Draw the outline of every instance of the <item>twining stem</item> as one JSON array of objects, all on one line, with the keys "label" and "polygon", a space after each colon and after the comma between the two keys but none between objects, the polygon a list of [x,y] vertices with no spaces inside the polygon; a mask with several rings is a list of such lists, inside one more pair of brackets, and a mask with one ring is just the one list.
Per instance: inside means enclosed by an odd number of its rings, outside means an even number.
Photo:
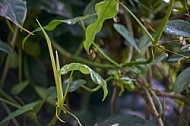
[{"label": "twining stem", "polygon": [[20,105],[14,103],[0,97],[0,101],[4,103],[8,104],[16,108],[20,108]]},{"label": "twining stem", "polygon": [[64,101],[65,101],[69,88],[70,84],[72,80],[73,71],[71,71],[71,72],[68,83],[67,82],[67,86],[64,93],[63,100]]},{"label": "twining stem", "polygon": [[145,32],[148,36],[153,44],[154,40],[155,41],[151,34],[150,34],[146,28],[134,14],[121,2],[118,0],[117,0],[122,7],[133,17],[140,26]]},{"label": "twining stem", "polygon": [[104,54],[100,48],[93,42],[92,45],[93,43],[93,45],[101,55],[105,58],[111,63],[115,65],[116,67],[121,68],[121,66],[116,62],[109,57],[105,54]]},{"label": "twining stem", "polygon": [[84,85],[81,86],[81,87],[90,92],[95,92],[99,90],[99,89],[103,86],[99,85],[96,87],[92,89],[89,88]]}]

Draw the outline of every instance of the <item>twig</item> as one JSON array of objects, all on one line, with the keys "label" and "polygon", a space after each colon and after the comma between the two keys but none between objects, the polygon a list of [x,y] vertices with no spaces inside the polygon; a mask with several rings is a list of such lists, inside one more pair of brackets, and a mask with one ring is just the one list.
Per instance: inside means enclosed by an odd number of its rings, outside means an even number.
[{"label": "twig", "polygon": [[163,122],[161,118],[160,116],[159,118],[159,114],[157,110],[156,109],[155,105],[151,96],[148,90],[145,86],[143,86],[144,90],[145,90],[147,99],[150,105],[150,107],[154,116],[157,121],[159,125],[160,126],[164,126]]},{"label": "twig", "polygon": [[163,92],[153,89],[155,91],[156,95],[160,96],[167,97],[175,99],[178,99],[184,101],[185,100],[185,96],[178,94],[173,93],[175,92],[165,92],[161,91]]},{"label": "twig", "polygon": [[[111,101],[111,116],[113,116],[116,112],[116,103],[119,91],[119,89],[116,84],[113,84],[114,87],[112,96]],[[114,83],[114,82],[113,81],[113,83]]]},{"label": "twig", "polygon": [[142,83],[142,88],[144,89],[146,96],[150,106],[151,111],[157,121],[159,126],[164,126],[163,122],[161,118],[161,116],[159,116],[159,114],[156,108],[152,98],[151,95],[151,94],[154,95],[152,90],[152,93],[151,91],[150,93],[151,89],[149,90],[146,84],[143,79],[139,78],[137,80],[141,85]]}]

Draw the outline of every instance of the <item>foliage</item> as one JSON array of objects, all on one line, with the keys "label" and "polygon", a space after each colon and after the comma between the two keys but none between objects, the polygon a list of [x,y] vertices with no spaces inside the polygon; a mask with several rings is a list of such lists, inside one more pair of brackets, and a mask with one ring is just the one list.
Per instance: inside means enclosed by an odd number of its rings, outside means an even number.
[{"label": "foliage", "polygon": [[[188,115],[190,106],[189,97],[189,93],[184,91],[188,89],[190,82],[189,69],[190,43],[189,45],[190,30],[188,1],[176,0],[170,0],[169,4],[161,0],[143,1],[145,0],[94,0],[90,2],[86,0],[37,0],[0,0],[0,20],[1,24],[0,45],[0,100],[2,104],[1,108],[0,125],[20,125],[30,122],[34,125],[58,125],[64,123],[70,125],[136,125],[140,126],[147,125],[186,125],[189,121]],[[179,111],[183,108],[180,116],[175,110]],[[171,111],[170,114],[167,109],[168,105]]]}]

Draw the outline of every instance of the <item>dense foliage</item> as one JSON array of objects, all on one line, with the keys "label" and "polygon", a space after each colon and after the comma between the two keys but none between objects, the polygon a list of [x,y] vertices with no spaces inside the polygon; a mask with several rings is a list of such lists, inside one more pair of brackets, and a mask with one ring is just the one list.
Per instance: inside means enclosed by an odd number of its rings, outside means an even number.
[{"label": "dense foliage", "polygon": [[159,0],[81,0],[0,0],[0,63],[0,99],[1,105],[0,114],[0,125],[50,125],[82,125],[86,126],[91,125],[103,126],[114,125],[124,126],[128,125],[149,126],[157,125],[161,126],[166,125],[171,126],[176,125],[180,126],[189,124],[190,105],[188,88],[190,83],[189,68],[188,69],[190,52],[189,49],[190,28],[189,17],[189,0],[171,0],[167,2]]}]

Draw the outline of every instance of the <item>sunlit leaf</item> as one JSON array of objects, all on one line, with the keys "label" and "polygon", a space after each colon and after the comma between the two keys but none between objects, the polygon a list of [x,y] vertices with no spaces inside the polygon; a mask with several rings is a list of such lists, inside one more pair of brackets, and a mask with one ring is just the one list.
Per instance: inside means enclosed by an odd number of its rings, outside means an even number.
[{"label": "sunlit leaf", "polygon": [[174,86],[174,92],[176,93],[180,93],[188,87],[190,83],[190,74],[189,76],[190,71],[190,67],[184,70],[177,76]]},{"label": "sunlit leaf", "polygon": [[11,113],[0,122],[0,125],[3,124],[3,123],[8,121],[26,112],[34,109],[35,106],[39,104],[40,101],[36,101],[31,103],[30,103],[23,106],[17,110]]},{"label": "sunlit leaf", "polygon": [[139,117],[132,115],[115,115],[117,116],[113,116],[106,119],[101,123],[96,126],[156,126],[156,125],[152,123],[145,119],[143,119]]},{"label": "sunlit leaf", "polygon": [[170,34],[179,36],[190,37],[190,23],[186,21],[180,20],[172,20],[174,21],[169,21],[165,27],[164,32]]},{"label": "sunlit leaf", "polygon": [[[88,3],[88,4],[85,8],[84,13],[83,11],[83,15],[93,14],[96,13],[95,10],[95,4],[103,0],[92,0],[92,1]],[[94,22],[97,17],[98,16],[94,16],[90,18],[88,18],[88,19],[83,22],[88,25]]]},{"label": "sunlit leaf", "polygon": [[[43,28],[48,31],[52,31],[53,30],[59,25],[62,23],[67,23],[65,24],[73,25],[82,20],[84,20],[90,17],[92,17],[96,15],[94,14],[90,15],[81,16],[69,19],[61,20],[56,19],[49,22],[48,25],[44,26]],[[25,43],[27,40],[31,35],[32,34],[29,34],[23,39],[22,44],[23,49],[25,44]],[[32,33],[38,32],[41,31],[41,28],[39,27],[35,29]]]},{"label": "sunlit leaf", "polygon": [[0,50],[6,53],[11,54],[11,48],[8,44],[3,42],[0,40]]},{"label": "sunlit leaf", "polygon": [[136,50],[137,51],[140,53],[140,51],[135,41],[135,40],[128,30],[125,28],[126,27],[120,24],[115,23],[114,26],[114,27],[118,33],[119,33],[124,37],[126,41],[130,43]]},{"label": "sunlit leaf", "polygon": [[29,83],[28,79],[27,81],[24,81],[20,83],[14,85],[12,89],[11,88],[11,93],[15,95],[19,94],[22,90],[23,91],[28,85]]},{"label": "sunlit leaf", "polygon": [[24,22],[26,17],[27,10],[26,1],[20,0],[0,0],[0,15],[8,19],[14,23],[14,24],[18,25],[18,23],[21,25],[23,25]]},{"label": "sunlit leaf", "polygon": [[103,101],[105,99],[108,93],[107,86],[107,84],[105,80],[101,78],[101,76],[86,65],[85,64],[77,63],[72,63],[67,65],[66,65],[61,68],[60,73],[62,74],[66,74],[71,71],[78,70],[82,73],[85,74],[90,74],[90,76],[94,83],[101,85],[103,89],[104,93]]},{"label": "sunlit leaf", "polygon": [[96,4],[95,9],[98,16],[97,20],[93,23],[88,26],[85,31],[85,37],[86,37],[84,42],[83,43],[84,47],[87,52],[89,52],[89,49],[94,40],[97,33],[101,30],[103,23],[106,19],[109,19],[115,17],[118,12],[118,5],[119,5],[117,1],[113,0],[105,0],[101,2]]}]

